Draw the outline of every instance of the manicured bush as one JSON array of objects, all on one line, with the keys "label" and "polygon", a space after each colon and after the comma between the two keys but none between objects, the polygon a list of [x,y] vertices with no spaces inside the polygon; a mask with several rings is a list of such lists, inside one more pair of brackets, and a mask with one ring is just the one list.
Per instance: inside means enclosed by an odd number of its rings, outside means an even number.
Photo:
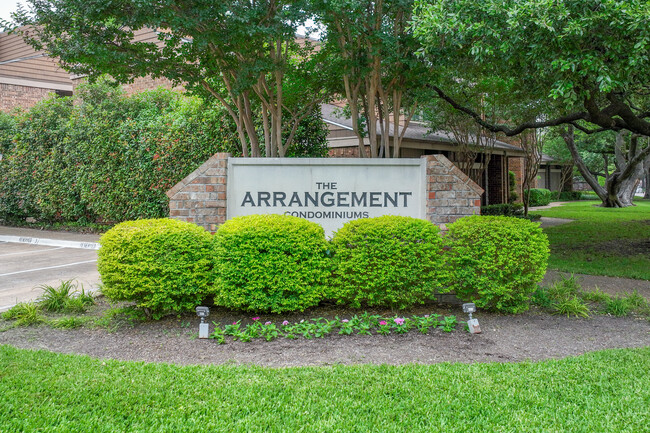
[{"label": "manicured bush", "polygon": [[363,305],[388,307],[403,309],[431,298],[436,290],[440,288],[445,275],[444,262],[442,254],[442,241],[437,226],[424,220],[398,216],[383,216],[375,218],[354,220],[347,223],[335,234],[331,242],[334,261],[334,275],[328,298],[356,307]]},{"label": "manicured bush", "polygon": [[285,215],[251,215],[231,219],[221,226],[215,236],[217,285],[214,303],[228,308],[259,312],[266,311],[274,312],[301,311],[316,305],[322,300],[326,280],[329,274],[327,252],[328,247],[322,227],[315,223],[296,217]]},{"label": "manicured bush", "polygon": [[532,188],[530,192],[529,206],[544,206],[548,205],[551,201],[551,191],[547,189],[539,188]]},{"label": "manicured bush", "polygon": [[578,191],[560,191],[562,192],[555,191],[551,191],[551,201],[576,201],[582,199],[582,192]]},{"label": "manicured bush", "polygon": [[460,219],[448,226],[449,232],[444,241],[449,249],[446,255],[448,264],[451,268],[452,276],[447,291],[454,291],[458,297],[466,301],[476,302],[477,307],[509,313],[518,313],[528,309],[531,296],[538,282],[542,280],[546,270],[549,253],[548,239],[537,224],[523,219],[497,216],[491,217],[472,216]]},{"label": "manicured bush", "polygon": [[98,253],[98,269],[103,283],[102,292],[111,300],[133,301],[149,315],[157,319],[169,312],[178,313],[191,310],[213,292],[213,243],[212,236],[202,228],[194,224],[168,219],[150,219],[120,223],[103,235],[100,241],[101,247]]},{"label": "manicured bush", "polygon": [[481,215],[494,216],[519,216],[523,215],[523,204],[519,203],[505,203],[501,204],[497,204],[484,206],[481,206]]}]

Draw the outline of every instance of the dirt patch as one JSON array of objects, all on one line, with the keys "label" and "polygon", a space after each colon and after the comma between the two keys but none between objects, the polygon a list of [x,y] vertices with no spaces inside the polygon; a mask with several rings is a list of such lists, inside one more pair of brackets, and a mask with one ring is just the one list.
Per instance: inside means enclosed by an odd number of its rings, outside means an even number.
[{"label": "dirt patch", "polygon": [[632,256],[641,255],[650,256],[650,239],[618,239],[591,245],[588,247],[602,253],[628,257]]},{"label": "dirt patch", "polygon": [[[213,340],[197,340],[198,321],[196,317],[169,318],[156,322],[136,323],[133,327],[126,326],[112,332],[102,329],[59,330],[44,326],[13,329],[0,333],[0,344],[10,344],[21,348],[50,350],[55,352],[85,354],[93,357],[152,362],[164,362],[178,364],[212,364],[235,363],[278,367],[368,363],[389,364],[455,362],[494,362],[534,360],[565,357],[608,348],[644,347],[650,345],[650,323],[646,318],[597,316],[587,319],[568,318],[533,311],[516,316],[507,316],[483,313],[477,314],[483,333],[479,335],[469,335],[460,327],[450,334],[436,329],[426,336],[414,330],[404,335],[341,336],[332,334],[321,339],[306,339],[301,337],[295,340],[280,339],[269,342],[257,339],[249,343],[233,342],[229,339],[227,344],[219,345]],[[303,317],[331,316],[339,312],[342,318],[346,312],[333,308],[311,312]],[[221,320],[241,319],[243,316],[225,315],[217,311],[216,316]],[[463,321],[466,317],[459,309],[447,313],[454,313]],[[262,317],[262,320],[277,320],[277,317]]]}]

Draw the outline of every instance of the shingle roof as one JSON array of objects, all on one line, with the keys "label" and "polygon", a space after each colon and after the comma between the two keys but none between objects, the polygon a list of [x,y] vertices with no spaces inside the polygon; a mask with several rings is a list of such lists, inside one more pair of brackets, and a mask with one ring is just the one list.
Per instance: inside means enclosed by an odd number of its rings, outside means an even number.
[{"label": "shingle roof", "polygon": [[[407,139],[436,143],[457,144],[451,133],[444,131],[432,131],[427,127],[417,122],[411,122],[408,127],[403,137]],[[352,122],[350,118],[342,115],[340,107],[329,104],[323,104],[321,107],[323,119],[326,123],[334,124],[347,129],[352,130]],[[521,152],[519,147],[500,141],[496,141],[495,148],[502,150],[509,150]],[[391,124],[390,136],[393,136],[393,129]],[[381,136],[381,131],[378,132]]]}]

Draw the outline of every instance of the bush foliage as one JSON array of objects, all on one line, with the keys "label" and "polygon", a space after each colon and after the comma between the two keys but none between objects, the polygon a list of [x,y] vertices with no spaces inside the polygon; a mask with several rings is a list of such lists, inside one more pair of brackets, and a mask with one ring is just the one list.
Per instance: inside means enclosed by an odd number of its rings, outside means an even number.
[{"label": "bush foliage", "polygon": [[102,291],[110,300],[120,300],[133,301],[156,319],[169,312],[178,313],[191,310],[203,300],[213,293],[213,243],[212,236],[202,228],[194,224],[168,219],[150,219],[120,223],[105,233],[100,239],[101,247],[98,254],[98,268],[103,284]]},{"label": "bush foliage", "polygon": [[215,303],[228,308],[252,311],[269,311],[275,313],[290,311],[302,311],[317,304],[322,300],[324,289],[329,272],[329,266],[326,254],[328,246],[324,236],[324,231],[318,224],[296,217],[285,215],[250,215],[231,219],[221,226],[215,235],[217,287],[215,297]]},{"label": "bush foliage", "polygon": [[442,256],[442,240],[437,226],[424,220],[398,216],[384,216],[376,218],[361,219],[348,222],[335,234],[331,242],[334,256],[334,275],[329,296],[338,302],[357,307],[363,304],[370,306],[382,306],[403,309],[431,298],[436,290],[440,288],[444,275],[444,260]]},{"label": "bush foliage", "polygon": [[481,206],[481,215],[492,216],[523,216],[523,204],[519,203],[504,203],[502,204],[492,204],[494,205]]},{"label": "bush foliage", "polygon": [[[114,223],[129,220],[166,217],[169,213],[166,191],[194,170],[216,152],[229,152],[237,157],[239,143],[235,126],[224,108],[208,105],[199,98],[185,96],[171,90],[159,89],[128,96],[104,80],[96,84],[79,85],[74,98],[52,98],[44,100],[29,111],[12,116],[4,114],[0,116],[0,151],[3,155],[0,165],[0,220],[17,221],[31,216],[40,222]],[[288,153],[293,156],[324,155],[326,130],[318,114],[304,120],[297,131],[296,144]]]},{"label": "bush foliage", "polygon": [[461,219],[449,225],[449,231],[446,240],[449,250],[447,254],[447,263],[452,273],[451,283],[446,290],[452,290],[463,300],[475,302],[478,307],[509,313],[518,313],[528,309],[531,296],[538,282],[542,280],[546,270],[549,253],[548,239],[537,224],[522,219],[496,216],[492,217],[471,216]]},{"label": "bush foliage", "polygon": [[552,201],[574,201],[581,200],[582,196],[582,192],[578,191],[560,191],[562,192],[555,191],[551,191],[551,197]]},{"label": "bush foliage", "polygon": [[551,201],[551,191],[547,189],[539,188],[530,189],[529,200],[529,206],[544,206],[548,205]]}]

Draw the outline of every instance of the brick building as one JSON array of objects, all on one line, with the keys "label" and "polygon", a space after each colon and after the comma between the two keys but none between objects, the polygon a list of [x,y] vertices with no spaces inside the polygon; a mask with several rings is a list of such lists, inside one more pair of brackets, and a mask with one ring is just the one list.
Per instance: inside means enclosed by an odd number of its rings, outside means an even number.
[{"label": "brick building", "polygon": [[25,43],[20,35],[14,34],[0,33],[0,111],[7,112],[17,108],[28,109],[52,93],[63,96],[72,95],[73,85],[70,74],[63,70],[56,59],[50,57],[43,51],[35,51],[32,47]]},{"label": "brick building", "polygon": [[[482,205],[491,204],[508,203],[509,193],[508,171],[515,171],[518,179],[523,178],[524,153],[520,148],[512,144],[497,140],[489,151],[481,153],[476,157],[478,161],[490,154],[487,169],[481,173],[479,169],[475,169],[472,178],[485,192],[481,196]],[[458,162],[458,146],[452,134],[441,131],[433,132],[424,124],[417,122],[411,122],[406,130],[400,149],[400,157],[409,158],[419,158],[426,155],[440,154],[445,156],[450,162]],[[330,149],[329,154],[333,157],[359,157],[358,139],[353,130],[351,119],[339,115],[338,106],[325,104],[322,108],[323,119],[328,126],[330,132],[328,138]]]}]

